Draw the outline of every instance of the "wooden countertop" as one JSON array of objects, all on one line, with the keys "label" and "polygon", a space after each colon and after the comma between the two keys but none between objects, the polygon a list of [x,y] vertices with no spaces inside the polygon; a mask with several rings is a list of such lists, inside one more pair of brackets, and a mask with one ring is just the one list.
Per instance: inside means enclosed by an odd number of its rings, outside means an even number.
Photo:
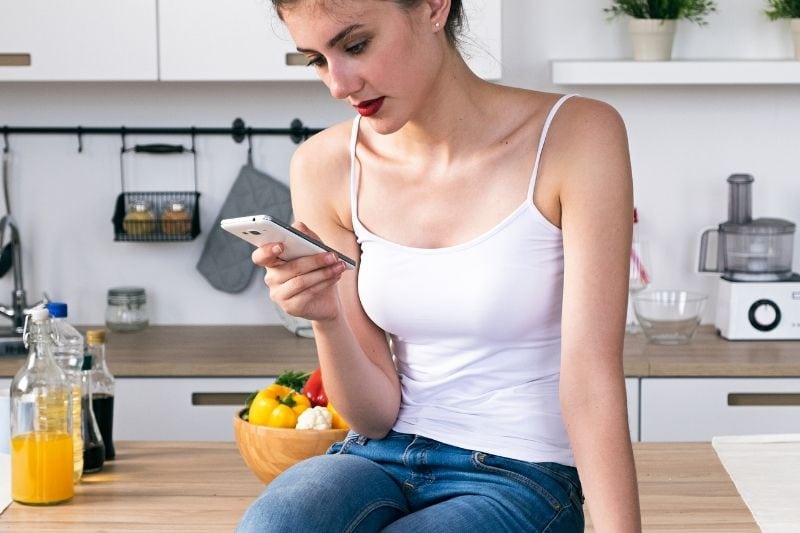
[{"label": "wooden countertop", "polygon": [[[152,326],[138,332],[128,333],[109,332],[107,342],[107,358],[112,372],[119,377],[246,377],[275,376],[287,369],[309,371],[318,365],[314,340],[296,337],[280,326]],[[800,341],[728,341],[718,336],[712,326],[702,326],[690,344],[675,346],[659,346],[646,343],[642,335],[626,335],[624,349],[624,371],[628,377],[800,377]],[[12,377],[25,360],[21,357],[1,356],[0,361],[0,377]]]},{"label": "wooden countertop", "polygon": [[[234,443],[178,442],[124,442],[117,443],[117,459],[105,465],[102,472],[85,476],[71,502],[53,507],[33,507],[12,503],[0,518],[0,531],[173,531],[212,532],[231,531],[246,508],[260,492],[262,485],[242,462]],[[634,449],[638,475],[644,531],[696,531],[755,532],[759,529],[709,443],[636,443]],[[589,518],[586,531],[593,531]]]}]

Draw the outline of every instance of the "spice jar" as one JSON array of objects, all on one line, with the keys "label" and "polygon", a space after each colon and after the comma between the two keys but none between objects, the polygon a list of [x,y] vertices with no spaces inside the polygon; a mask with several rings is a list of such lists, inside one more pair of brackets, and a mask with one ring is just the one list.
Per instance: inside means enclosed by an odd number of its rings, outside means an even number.
[{"label": "spice jar", "polygon": [[138,287],[116,287],[108,290],[105,320],[107,326],[110,330],[122,332],[143,330],[149,323],[146,301],[146,296],[144,288]]},{"label": "spice jar", "polygon": [[138,201],[131,204],[123,220],[123,228],[126,233],[132,235],[147,235],[153,233],[155,229],[155,217],[148,203],[144,201]]},{"label": "spice jar", "polygon": [[190,233],[191,229],[191,218],[185,204],[179,201],[171,202],[161,215],[161,229],[164,234],[171,235],[185,235]]}]

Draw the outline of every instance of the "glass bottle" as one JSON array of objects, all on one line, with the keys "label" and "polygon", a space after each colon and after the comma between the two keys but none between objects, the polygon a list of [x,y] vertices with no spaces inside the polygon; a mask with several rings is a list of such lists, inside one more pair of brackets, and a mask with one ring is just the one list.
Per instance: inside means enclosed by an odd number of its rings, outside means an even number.
[{"label": "glass bottle", "polygon": [[71,325],[67,322],[68,310],[67,304],[62,302],[49,302],[46,307],[50,315],[50,333],[53,345],[53,356],[55,361],[64,372],[70,384],[72,392],[73,446],[73,479],[75,483],[79,482],[83,471],[83,444],[80,425],[81,415],[81,371],[84,349],[84,340],[82,335]]},{"label": "glass bottle", "polygon": [[114,460],[115,452],[113,441],[113,421],[115,386],[115,380],[106,363],[106,348],[105,343],[106,331],[102,329],[91,329],[86,332],[87,346],[87,356],[92,356],[92,404],[94,413],[105,448],[105,460]]},{"label": "glass bottle", "polygon": [[82,411],[81,428],[83,443],[83,473],[90,473],[102,470],[105,457],[105,448],[94,412],[92,404],[92,355],[88,354],[84,357],[81,376],[82,380]]},{"label": "glass bottle", "polygon": [[53,359],[50,334],[49,313],[44,307],[33,309],[27,319],[24,337],[29,347],[28,360],[11,381],[11,498],[19,503],[37,505],[51,505],[70,500],[74,495],[71,396],[71,388],[64,373]]}]

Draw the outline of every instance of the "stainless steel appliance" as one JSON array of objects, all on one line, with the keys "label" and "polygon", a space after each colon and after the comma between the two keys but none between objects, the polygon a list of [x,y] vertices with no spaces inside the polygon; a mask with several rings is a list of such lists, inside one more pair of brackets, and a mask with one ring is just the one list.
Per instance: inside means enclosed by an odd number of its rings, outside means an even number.
[{"label": "stainless steel appliance", "polygon": [[[800,339],[800,276],[792,271],[793,244],[795,224],[787,220],[772,218],[753,219],[751,215],[753,176],[746,174],[734,174],[729,177],[728,219],[716,228],[704,231],[701,237],[699,264],[699,272],[719,272],[715,325],[720,335],[729,340],[783,339]],[[716,234],[715,264],[709,267],[709,243]]]}]

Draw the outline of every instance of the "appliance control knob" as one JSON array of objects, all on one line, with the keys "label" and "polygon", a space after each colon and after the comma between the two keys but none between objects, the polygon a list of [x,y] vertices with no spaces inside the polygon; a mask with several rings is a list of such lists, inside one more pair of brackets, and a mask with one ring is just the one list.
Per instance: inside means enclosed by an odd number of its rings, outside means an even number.
[{"label": "appliance control knob", "polygon": [[763,332],[771,331],[777,327],[781,320],[781,313],[780,309],[776,303],[767,299],[759,299],[750,306],[748,313],[749,323],[756,329]]}]

